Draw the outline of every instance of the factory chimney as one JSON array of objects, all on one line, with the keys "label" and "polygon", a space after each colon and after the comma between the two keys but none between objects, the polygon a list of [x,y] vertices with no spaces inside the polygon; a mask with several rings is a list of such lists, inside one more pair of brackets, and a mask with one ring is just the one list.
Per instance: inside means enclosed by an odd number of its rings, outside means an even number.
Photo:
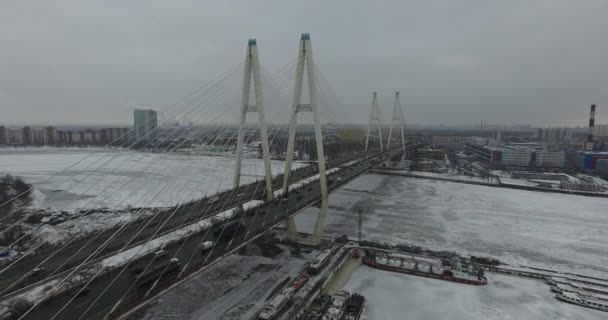
[{"label": "factory chimney", "polygon": [[593,132],[595,116],[596,105],[592,104],[590,108],[590,112],[589,123],[587,141],[585,150],[590,151],[594,150]]}]

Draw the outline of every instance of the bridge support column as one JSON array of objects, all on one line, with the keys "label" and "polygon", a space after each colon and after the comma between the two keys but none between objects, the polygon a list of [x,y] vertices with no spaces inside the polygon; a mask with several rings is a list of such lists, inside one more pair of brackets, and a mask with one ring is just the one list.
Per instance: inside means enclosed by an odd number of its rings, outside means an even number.
[{"label": "bridge support column", "polygon": [[382,135],[381,124],[381,114],[380,110],[378,106],[377,98],[377,94],[375,91],[373,94],[372,106],[369,123],[367,133],[365,148],[366,152],[368,149],[371,131],[374,124],[376,124],[378,128],[378,138],[380,150],[382,153],[383,149]]},{"label": "bridge support column", "polygon": [[[262,152],[263,158],[266,189],[265,193],[267,200],[272,200],[273,196],[272,183],[272,177],[267,129],[264,111],[264,103],[262,85],[261,81],[257,45],[256,39],[249,39],[247,48],[242,90],[240,116],[240,120],[237,139],[236,155],[236,159],[233,184],[234,188],[238,188],[240,185],[241,165],[242,161],[245,130],[247,113],[252,112],[257,112],[258,116],[262,146]],[[255,105],[249,105],[249,101],[252,81],[253,79],[253,83],[255,96]]]},{"label": "bridge support column", "polygon": [[[285,193],[287,193],[290,181],[291,167],[295,145],[295,141],[298,112],[312,112],[314,125],[315,139],[318,162],[318,167],[321,196],[321,203],[319,213],[313,234],[311,239],[313,243],[319,243],[324,230],[328,205],[328,193],[325,162],[322,134],[316,92],[317,88],[315,83],[314,66],[310,36],[307,32],[301,35],[298,53],[298,59],[296,67],[296,73],[289,129],[288,144],[286,156],[285,170],[283,188]],[[288,219],[288,237],[290,241],[298,241],[298,232],[293,216]],[[304,70],[305,66],[308,80],[309,104],[301,104]]]},{"label": "bridge support column", "polygon": [[405,121],[403,111],[400,102],[399,93],[398,90],[395,94],[395,99],[393,111],[392,119],[389,131],[387,146],[387,150],[389,150],[391,142],[393,128],[395,124],[398,124],[400,128],[401,139],[401,143],[403,154],[401,161],[403,163],[405,156],[405,146],[404,129],[404,125]]}]

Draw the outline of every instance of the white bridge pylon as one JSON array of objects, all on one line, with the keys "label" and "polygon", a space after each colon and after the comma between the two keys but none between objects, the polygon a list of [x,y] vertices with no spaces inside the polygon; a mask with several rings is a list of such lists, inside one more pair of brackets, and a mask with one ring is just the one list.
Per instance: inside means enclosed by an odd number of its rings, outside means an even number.
[{"label": "white bridge pylon", "polygon": [[400,104],[399,91],[396,91],[395,95],[395,99],[391,124],[389,131],[387,146],[387,150],[389,150],[392,136],[393,128],[396,124],[400,127],[401,141],[401,146],[405,153],[405,148],[404,127],[405,123],[404,114]]},{"label": "white bridge pylon", "polygon": [[373,125],[374,126],[375,124],[378,128],[378,140],[381,153],[383,151],[382,132],[382,125],[381,123],[382,115],[378,105],[377,97],[377,93],[375,91],[373,94],[372,106],[369,123],[367,133],[365,148],[366,152],[368,150],[370,137]]},{"label": "white bridge pylon", "polygon": [[[308,33],[302,33],[299,46],[294,89],[290,120],[287,152],[286,155],[284,182],[283,186],[285,194],[288,190],[293,156],[298,114],[300,112],[312,112],[313,116],[315,139],[318,161],[318,167],[321,196],[321,202],[317,219],[311,240],[312,243],[317,244],[320,242],[325,227],[328,204],[328,193],[326,171],[323,143],[317,100],[317,88],[315,83],[314,66],[310,36]],[[298,233],[294,218],[290,217],[288,220],[288,237],[290,241],[298,241]],[[309,105],[301,104],[303,87],[304,68],[306,68],[308,83],[309,101]]]},{"label": "white bridge pylon", "polygon": [[[241,167],[243,152],[243,147],[247,114],[250,112],[257,112],[258,116],[262,146],[262,150],[266,188],[266,200],[273,200],[272,179],[268,137],[266,121],[264,111],[264,103],[262,85],[256,39],[249,39],[246,54],[242,90],[240,116],[240,122],[238,131],[235,167],[233,185],[236,190],[240,185]],[[255,98],[255,105],[249,105],[250,93],[253,78],[253,83]]]}]

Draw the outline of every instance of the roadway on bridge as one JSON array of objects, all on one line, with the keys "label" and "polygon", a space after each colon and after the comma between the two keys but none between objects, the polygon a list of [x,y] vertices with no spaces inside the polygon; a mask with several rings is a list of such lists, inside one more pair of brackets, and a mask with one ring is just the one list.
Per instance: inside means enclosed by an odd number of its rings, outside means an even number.
[{"label": "roadway on bridge", "polygon": [[[78,239],[69,244],[59,251],[54,247],[36,254],[23,257],[19,262],[9,267],[0,276],[0,292],[5,291],[2,299],[6,298],[8,294],[33,285],[50,274],[59,276],[65,274],[78,265],[102,246],[104,242],[117,232],[118,227],[101,231],[86,238]],[[262,199],[265,191],[265,180],[260,181],[241,186],[236,190],[231,189],[218,194],[218,200],[210,203],[210,198],[202,199],[179,207],[177,212],[170,218],[160,231],[159,236],[178,227],[216,214],[254,199]],[[107,243],[105,247],[92,257],[91,260],[111,255],[121,249],[130,241],[127,249],[148,240],[175,209],[170,209],[157,214],[133,240],[132,238],[150,217],[145,217],[128,224]],[[317,166],[305,166],[292,172],[292,182],[317,174]],[[328,166],[337,166],[352,160],[361,155],[351,154],[329,161]],[[273,178],[273,191],[283,186],[283,174],[279,174]],[[27,277],[28,272],[40,265],[45,268],[46,272],[37,276]]]},{"label": "roadway on bridge", "polygon": [[[74,241],[59,251],[54,247],[36,254],[27,256],[17,263],[3,272],[0,281],[0,291],[10,287],[5,294],[39,281],[51,272],[58,273],[68,270],[82,262],[97,249],[119,229],[111,228],[94,235]],[[171,230],[184,223],[182,219],[192,208],[197,212],[189,216],[185,223],[198,220],[207,216],[211,216],[229,208],[236,206],[252,199],[262,199],[265,183],[263,181],[242,186],[237,191],[229,190],[218,194],[218,200],[210,204],[208,198],[190,204],[181,206],[171,219],[163,227],[160,233]],[[120,231],[104,249],[99,251],[93,258],[110,255],[123,247],[137,232],[149,217],[145,217],[139,220],[130,223]],[[131,246],[147,240],[174,209],[170,209],[157,214],[132,242]],[[31,270],[41,264],[46,269],[46,273],[31,277],[24,277]],[[295,173],[297,178],[309,176],[312,172],[312,167],[308,166],[299,169]],[[275,178],[277,188],[282,184],[282,175]],[[90,243],[85,242],[92,239]]]},{"label": "roadway on bridge", "polygon": [[[175,257],[185,262],[194,254],[192,261],[184,272],[184,276],[192,273],[220,259],[243,244],[252,240],[280,222],[284,222],[288,217],[319,201],[320,197],[320,191],[319,182],[315,182],[302,189],[288,193],[285,201],[281,200],[265,203],[261,208],[261,213],[252,216],[244,215],[241,220],[248,228],[249,232],[229,241],[214,238],[213,232],[203,232],[189,236],[185,243],[176,243],[165,248],[167,255],[160,259],[155,259],[154,264],[165,264],[169,258]],[[125,272],[118,274],[120,270],[115,270],[99,276],[89,286],[85,293],[73,300],[55,319],[77,319],[81,315],[81,319],[103,319],[121,297],[128,292],[127,297],[122,303],[118,313],[123,313],[131,309],[136,305],[144,301],[143,296],[149,287],[139,290],[135,287],[129,291],[134,279],[130,272]],[[364,173],[372,167],[380,162],[380,157],[386,157],[386,152],[381,155],[362,160],[354,166],[333,174],[339,175],[340,179],[335,178],[330,186],[330,191],[337,189],[356,177]],[[56,296],[38,306],[27,315],[26,319],[48,319],[57,312],[73,297],[77,290]],[[216,246],[206,260],[207,255],[197,252],[199,245],[203,241],[216,241]],[[129,267],[129,271],[144,268],[153,260],[151,255],[134,261]],[[155,287],[155,293],[177,281],[174,277],[166,277]],[[118,278],[108,288],[103,292],[114,278]],[[96,298],[95,304],[87,311]]]}]

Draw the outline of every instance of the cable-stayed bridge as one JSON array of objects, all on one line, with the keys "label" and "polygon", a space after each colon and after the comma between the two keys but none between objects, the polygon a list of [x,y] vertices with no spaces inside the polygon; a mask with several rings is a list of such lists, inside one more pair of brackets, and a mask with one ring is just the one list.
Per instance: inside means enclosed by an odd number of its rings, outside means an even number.
[{"label": "cable-stayed bridge", "polygon": [[[194,168],[180,172],[179,178],[157,191],[159,196],[167,192],[179,193],[181,200],[168,207],[132,221],[98,231],[50,247],[41,241],[27,248],[23,254],[3,265],[0,271],[0,290],[3,317],[17,319],[107,319],[124,318],[171,288],[281,224],[287,223],[288,238],[293,241],[303,241],[314,245],[321,240],[328,212],[328,194],[377,165],[393,159],[401,159],[414,145],[406,142],[403,133],[403,114],[397,92],[389,135],[385,146],[376,92],[373,98],[369,127],[364,142],[332,142],[331,127],[342,128],[349,123],[349,114],[314,63],[310,35],[302,34],[296,59],[271,77],[260,65],[257,41],[251,38],[247,44],[244,63],[229,71],[212,83],[183,98],[164,112],[165,116],[185,121],[202,119],[211,124],[226,123],[216,135],[209,136],[205,131],[192,130],[191,140],[202,141],[206,146],[234,148],[234,173],[224,179],[232,182],[232,186],[211,195],[197,198],[192,187],[183,188],[179,179],[200,173]],[[157,151],[170,152],[184,149],[186,139],[168,139],[161,147],[151,133],[123,147],[153,148]],[[313,234],[308,238],[301,238],[292,216],[311,206],[320,208]],[[244,172],[245,155],[252,142],[258,143],[262,159],[262,169]],[[0,222],[4,222],[1,233],[9,232],[29,217],[25,216],[17,219],[0,218]],[[278,154],[284,161],[284,170],[279,173],[272,170],[273,160]],[[299,167],[293,170],[294,154],[307,155],[309,162],[298,162]],[[400,126],[399,142],[391,146],[393,125]],[[121,185],[112,184],[105,192],[130,192],[129,196],[138,192],[123,190]],[[243,183],[243,177],[252,174],[262,179]],[[291,91],[291,100],[282,97],[284,91]],[[99,210],[94,203],[83,212]],[[285,83],[294,83],[293,89],[284,89]],[[161,173],[165,168],[155,168],[152,162],[149,167]],[[135,210],[145,210],[144,200]]]}]

